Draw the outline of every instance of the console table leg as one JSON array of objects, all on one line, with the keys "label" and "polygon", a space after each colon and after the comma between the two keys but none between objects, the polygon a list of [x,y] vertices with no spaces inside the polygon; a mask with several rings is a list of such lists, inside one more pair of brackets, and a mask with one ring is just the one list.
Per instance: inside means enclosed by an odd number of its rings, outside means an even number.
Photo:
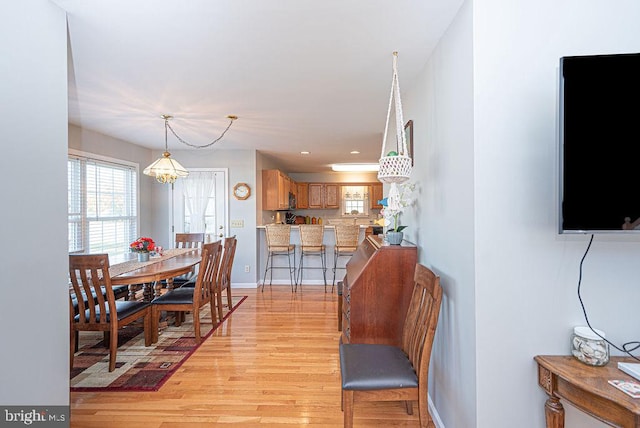
[{"label": "console table leg", "polygon": [[564,409],[558,397],[550,396],[545,404],[545,408],[546,428],[564,428]]}]

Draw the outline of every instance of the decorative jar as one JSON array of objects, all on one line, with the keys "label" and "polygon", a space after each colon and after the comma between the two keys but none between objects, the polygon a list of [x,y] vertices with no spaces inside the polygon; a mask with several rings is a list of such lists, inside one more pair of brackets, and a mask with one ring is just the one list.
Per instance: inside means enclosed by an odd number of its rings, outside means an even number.
[{"label": "decorative jar", "polygon": [[149,252],[138,252],[137,254],[139,263],[140,262],[145,262],[149,261]]},{"label": "decorative jar", "polygon": [[609,346],[605,339],[605,333],[597,329],[592,329],[587,326],[576,326],[571,337],[571,347],[572,355],[580,361],[588,365],[597,366],[605,366],[609,361]]}]

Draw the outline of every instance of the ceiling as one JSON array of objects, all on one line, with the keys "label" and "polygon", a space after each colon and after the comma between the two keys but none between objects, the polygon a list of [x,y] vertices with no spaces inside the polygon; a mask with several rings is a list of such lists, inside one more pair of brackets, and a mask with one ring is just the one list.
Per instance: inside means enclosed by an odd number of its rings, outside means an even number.
[{"label": "ceiling", "polygon": [[69,121],[76,125],[153,149],[164,149],[164,126],[161,114],[171,114],[171,126],[183,140],[195,145],[205,145],[217,138],[229,123],[228,114],[240,117],[221,140],[207,149],[194,149],[184,145],[169,133],[169,150],[203,150],[256,149],[278,161],[287,172],[327,172],[333,162],[377,162],[380,153],[391,85],[392,52],[397,50],[400,87],[403,95],[412,86],[437,42],[454,17],[463,0],[323,0],[184,0],[52,0],[68,13],[69,48]]}]

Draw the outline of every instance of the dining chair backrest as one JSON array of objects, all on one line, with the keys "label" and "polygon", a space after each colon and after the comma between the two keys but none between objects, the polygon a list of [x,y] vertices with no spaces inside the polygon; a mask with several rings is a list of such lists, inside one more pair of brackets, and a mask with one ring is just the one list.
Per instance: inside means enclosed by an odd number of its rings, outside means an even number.
[{"label": "dining chair backrest", "polygon": [[217,281],[219,273],[220,263],[222,248],[220,241],[217,241],[205,244],[202,246],[202,256],[198,272],[194,293],[194,305],[199,307],[203,304],[210,301],[217,285]]},{"label": "dining chair backrest", "polygon": [[176,233],[175,240],[175,248],[201,248],[204,243],[205,239],[205,233]]},{"label": "dining chair backrest", "polygon": [[237,239],[235,235],[224,238],[224,249],[221,257],[220,268],[218,274],[217,286],[215,291],[216,295],[217,309],[220,322],[223,318],[222,292],[226,289],[227,304],[229,310],[233,307],[231,291],[231,275],[237,243]]},{"label": "dining chair backrest", "polygon": [[[107,314],[114,308],[115,300],[109,272],[109,258],[107,254],[96,254],[92,255],[69,255],[69,276],[71,284],[71,290],[76,297],[78,318],[77,323],[84,325],[108,324]],[[109,320],[113,323],[118,321],[113,319]]]}]

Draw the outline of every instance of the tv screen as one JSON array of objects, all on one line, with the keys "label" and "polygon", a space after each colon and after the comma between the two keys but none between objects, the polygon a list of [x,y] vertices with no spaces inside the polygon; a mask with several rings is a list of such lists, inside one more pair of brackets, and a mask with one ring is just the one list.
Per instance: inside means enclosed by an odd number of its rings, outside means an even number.
[{"label": "tv screen", "polygon": [[640,232],[640,54],[619,54],[617,55],[567,56],[560,59],[560,127],[560,233]]}]

